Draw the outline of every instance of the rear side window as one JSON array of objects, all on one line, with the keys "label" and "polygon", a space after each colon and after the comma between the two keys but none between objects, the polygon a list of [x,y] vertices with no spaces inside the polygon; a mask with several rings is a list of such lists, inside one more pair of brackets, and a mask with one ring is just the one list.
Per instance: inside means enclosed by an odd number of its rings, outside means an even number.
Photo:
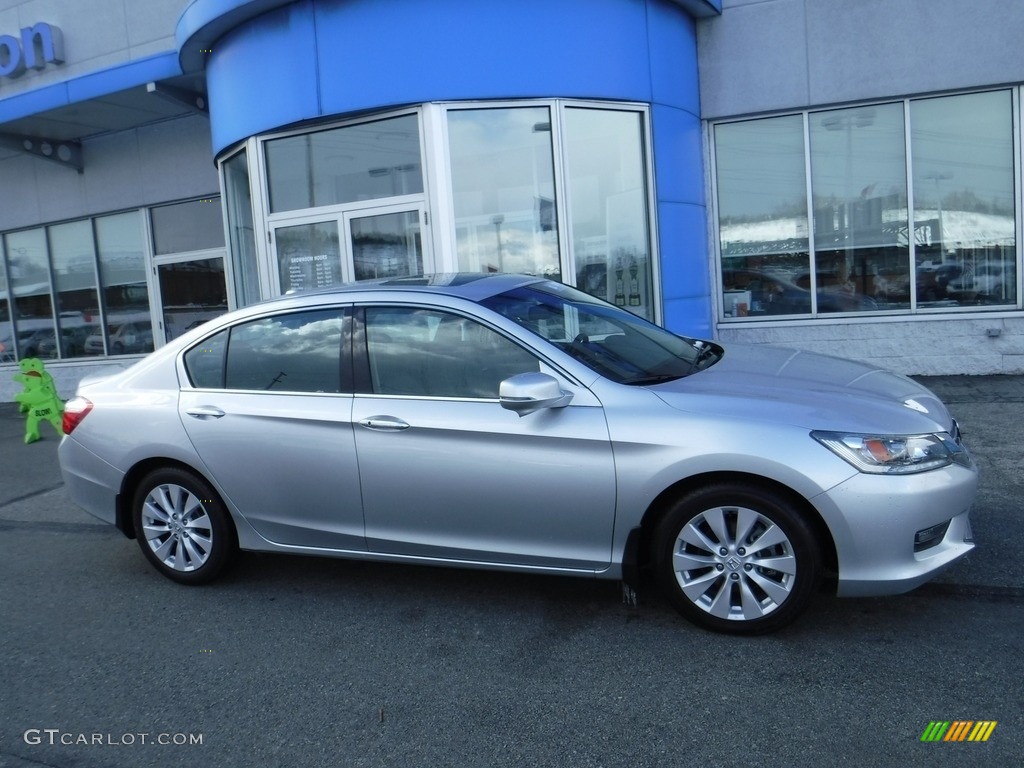
[{"label": "rear side window", "polygon": [[195,387],[253,391],[337,393],[342,391],[341,349],[344,314],[341,308],[284,314],[243,323],[221,332],[188,351],[185,356],[185,366],[191,381]]},{"label": "rear side window", "polygon": [[184,362],[190,381],[195,388],[223,388],[224,376],[224,362],[227,343],[228,331],[224,330],[209,338],[199,345],[186,352]]}]

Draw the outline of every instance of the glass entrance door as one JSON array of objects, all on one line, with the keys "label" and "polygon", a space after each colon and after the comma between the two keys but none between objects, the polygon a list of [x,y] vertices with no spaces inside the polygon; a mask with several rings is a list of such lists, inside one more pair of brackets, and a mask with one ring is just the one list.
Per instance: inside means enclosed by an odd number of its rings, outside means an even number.
[{"label": "glass entrance door", "polygon": [[354,279],[359,280],[405,276],[421,274],[425,272],[422,231],[423,209],[417,207],[397,209],[373,209],[372,213],[363,211],[347,213],[344,219],[348,240],[347,245],[353,267]]},{"label": "glass entrance door", "polygon": [[274,229],[274,240],[278,269],[280,293],[299,292],[331,287],[345,282],[340,254],[339,229],[337,219],[333,219],[283,225]]},{"label": "glass entrance door", "polygon": [[345,282],[421,274],[434,268],[429,253],[424,250],[423,226],[425,211],[421,203],[399,205],[366,207],[339,212],[329,217],[286,219],[273,228],[273,240],[281,294],[328,288]]}]

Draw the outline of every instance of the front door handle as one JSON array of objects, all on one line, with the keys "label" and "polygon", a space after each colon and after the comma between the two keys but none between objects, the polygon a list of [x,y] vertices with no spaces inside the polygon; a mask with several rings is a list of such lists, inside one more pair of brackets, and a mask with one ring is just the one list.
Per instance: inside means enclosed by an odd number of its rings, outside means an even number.
[{"label": "front door handle", "polygon": [[366,428],[378,431],[401,431],[409,428],[410,424],[402,420],[395,417],[383,415],[378,415],[366,418],[359,421],[360,425]]},{"label": "front door handle", "polygon": [[225,411],[213,406],[199,406],[186,409],[187,414],[198,419],[220,418],[225,415]]}]

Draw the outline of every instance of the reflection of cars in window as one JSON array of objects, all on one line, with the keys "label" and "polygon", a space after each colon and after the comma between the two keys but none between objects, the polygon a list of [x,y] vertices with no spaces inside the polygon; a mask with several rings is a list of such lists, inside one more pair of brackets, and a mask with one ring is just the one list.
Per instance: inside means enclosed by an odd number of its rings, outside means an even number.
[{"label": "reflection of cars in window", "polygon": [[[61,356],[67,358],[80,356],[85,354],[85,345],[89,335],[96,332],[97,328],[92,326],[61,327],[62,348],[60,352]],[[52,331],[48,331],[45,337],[38,344],[38,357],[45,357],[54,358],[58,356],[56,338]]]},{"label": "reflection of cars in window", "polygon": [[[109,339],[109,354],[114,355],[152,352],[154,347],[152,327],[150,321],[132,321],[113,326]],[[101,333],[95,333],[88,337],[85,343],[85,354],[92,355],[103,355],[103,337]]]},{"label": "reflection of cars in window", "polygon": [[1015,300],[1016,270],[1014,262],[991,262],[977,265],[972,269],[968,265],[958,277],[948,282],[946,292],[949,297],[962,302],[997,303]]},{"label": "reflection of cars in window", "polygon": [[166,577],[188,585],[211,581],[224,571],[238,548],[618,579],[636,586],[638,570],[650,567],[676,609],[701,626],[725,632],[756,633],[780,628],[807,608],[825,574],[841,595],[861,596],[907,592],[973,549],[969,517],[978,476],[949,411],[929,390],[911,380],[863,364],[765,345],[724,345],[679,336],[574,288],[531,276],[474,274],[353,285],[327,293],[296,294],[229,313],[111,377],[86,381],[67,405],[59,454],[66,490],[74,501],[137,540],[147,560]]},{"label": "reflection of cars in window", "polygon": [[[41,330],[30,331],[23,334],[19,333],[20,358],[45,357],[56,357],[54,338],[54,333],[52,329],[39,329]],[[49,353],[41,351],[47,349]]]},{"label": "reflection of cars in window", "polygon": [[[761,314],[781,315],[788,314],[809,314],[811,310],[811,291],[777,274],[767,271],[750,269],[746,270],[728,270],[723,272],[723,284],[726,290],[749,291],[751,300],[746,313],[754,315]],[[818,311],[823,313],[836,312],[869,311],[878,309],[877,303],[870,297],[860,294],[828,289],[822,289],[817,292]]]}]

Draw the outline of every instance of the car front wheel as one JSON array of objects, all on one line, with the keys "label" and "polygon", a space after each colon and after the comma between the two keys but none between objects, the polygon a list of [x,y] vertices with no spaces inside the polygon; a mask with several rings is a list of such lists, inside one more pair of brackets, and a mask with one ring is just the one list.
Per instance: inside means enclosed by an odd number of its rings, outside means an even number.
[{"label": "car front wheel", "polygon": [[163,576],[184,584],[201,584],[211,582],[229,565],[237,549],[236,535],[230,517],[213,488],[203,479],[183,469],[169,468],[150,472],[137,487],[133,502],[133,512],[137,539],[145,556]]},{"label": "car front wheel", "polygon": [[659,579],[668,598],[684,617],[697,625],[716,631],[737,634],[757,634],[773,631],[791,622],[806,608],[816,590],[820,572],[820,554],[811,529],[785,497],[771,490],[743,484],[723,484],[695,490],[677,500],[658,525],[654,539],[654,557]]}]

